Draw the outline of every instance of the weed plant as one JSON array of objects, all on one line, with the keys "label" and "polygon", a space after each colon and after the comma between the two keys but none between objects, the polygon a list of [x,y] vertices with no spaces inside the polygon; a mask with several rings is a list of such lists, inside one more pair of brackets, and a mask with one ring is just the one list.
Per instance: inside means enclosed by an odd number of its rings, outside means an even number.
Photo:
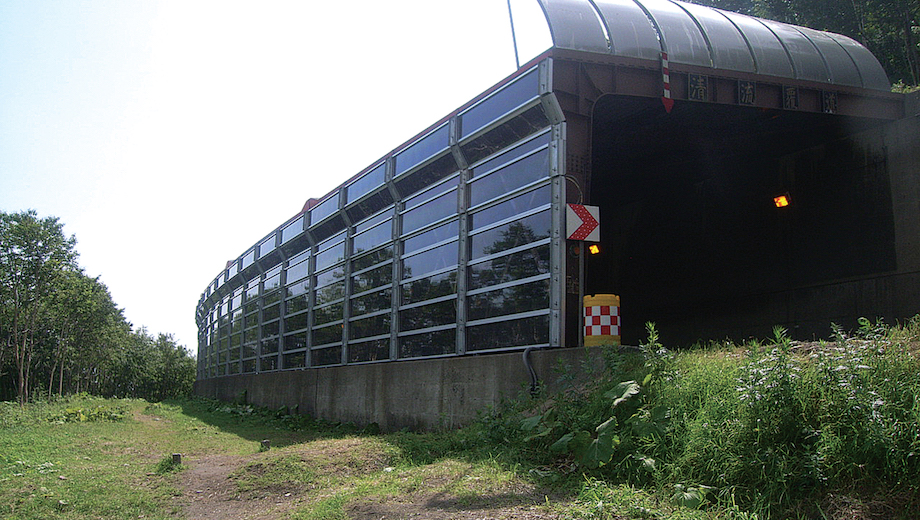
[{"label": "weed plant", "polygon": [[[604,348],[602,370],[587,370],[589,377],[579,382],[571,369],[561,374],[562,392],[520,402],[483,416],[478,425],[484,438],[522,447],[532,458],[538,477],[561,481],[585,474],[581,495],[598,504],[618,486],[626,485],[655,492],[679,508],[715,510],[727,518],[834,518],[841,502],[862,503],[874,495],[877,512],[885,510],[884,518],[912,518],[920,505],[920,363],[916,357],[920,331],[920,317],[898,328],[863,319],[852,336],[836,326],[831,341],[807,343],[792,342],[783,328],[776,328],[772,338],[743,345],[707,345],[676,352],[661,347],[653,324],[648,327],[648,339],[639,353],[612,347]],[[642,517],[640,512],[621,510],[617,513]],[[609,518],[598,510],[590,517]]]}]

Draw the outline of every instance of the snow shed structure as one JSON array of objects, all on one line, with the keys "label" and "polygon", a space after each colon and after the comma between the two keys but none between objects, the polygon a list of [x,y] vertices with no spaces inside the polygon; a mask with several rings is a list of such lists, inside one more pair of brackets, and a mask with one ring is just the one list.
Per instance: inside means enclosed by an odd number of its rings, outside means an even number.
[{"label": "snow shed structure", "polygon": [[[357,377],[390,378],[378,362],[439,358],[440,367],[470,355],[580,345],[583,294],[612,293],[621,296],[622,342],[634,345],[644,337],[644,322],[655,321],[667,344],[710,338],[762,336],[779,324],[799,336],[826,335],[831,321],[850,325],[858,316],[904,318],[920,311],[918,120],[904,116],[913,101],[894,93],[878,61],[861,45],[846,37],[670,0],[541,0],[554,46],[507,78],[396,149],[259,240],[218,274],[203,293],[195,315],[199,326],[198,392],[230,399],[246,388],[266,404],[294,406],[334,418],[401,426],[425,426],[401,400],[388,402],[380,382],[357,387],[366,405],[320,403],[280,391],[277,381],[299,386],[286,371],[347,366],[352,391]],[[566,240],[565,204],[600,206],[601,253],[586,256],[577,242]],[[456,384],[486,397],[466,400],[482,406],[504,389],[514,393],[524,373]],[[456,417],[473,417],[443,391],[433,426],[448,407]],[[782,195],[792,204],[777,208],[773,198]]]}]

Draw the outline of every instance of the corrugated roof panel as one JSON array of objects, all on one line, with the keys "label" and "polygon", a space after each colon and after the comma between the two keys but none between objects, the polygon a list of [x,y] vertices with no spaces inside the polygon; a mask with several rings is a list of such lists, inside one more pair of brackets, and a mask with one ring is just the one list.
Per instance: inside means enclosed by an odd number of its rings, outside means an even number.
[{"label": "corrugated roof panel", "polygon": [[712,49],[713,64],[715,68],[747,72],[755,72],[755,65],[750,48],[737,27],[730,23],[722,13],[709,7],[682,3],[678,4],[689,13],[704,30]]},{"label": "corrugated roof panel", "polygon": [[639,0],[635,1],[649,13],[650,13],[661,32],[661,36],[670,61],[674,63],[679,63],[711,67],[713,63],[710,54],[708,45],[701,31],[692,18],[682,9],[668,0]]},{"label": "corrugated roof panel", "polygon": [[871,52],[855,40],[843,35],[831,33],[825,33],[831,38],[835,40],[847,53],[855,63],[859,71],[862,81],[863,87],[872,89],[883,90],[890,90],[891,84],[888,77],[881,65]]},{"label": "corrugated roof panel", "polygon": [[858,87],[862,87],[862,80],[854,62],[847,52],[831,37],[827,33],[803,27],[796,28],[810,39],[822,55],[830,73],[831,83]]},{"label": "corrugated roof panel", "polygon": [[795,79],[799,79],[830,83],[831,79],[823,60],[814,44],[801,32],[794,26],[768,20],[761,20],[780,40],[792,59],[795,69]]},{"label": "corrugated roof panel", "polygon": [[661,49],[657,31],[644,11],[632,0],[600,0],[595,2],[607,25],[613,55],[658,60],[660,55]]},{"label": "corrugated roof panel", "polygon": [[738,28],[750,44],[756,65],[756,72],[761,74],[793,78],[795,73],[788,54],[775,34],[756,18],[732,12],[721,11],[719,12]]},{"label": "corrugated roof panel", "polygon": [[550,25],[550,30],[555,47],[605,53],[609,52],[607,39],[604,28],[601,24],[597,13],[588,0],[540,0]]}]

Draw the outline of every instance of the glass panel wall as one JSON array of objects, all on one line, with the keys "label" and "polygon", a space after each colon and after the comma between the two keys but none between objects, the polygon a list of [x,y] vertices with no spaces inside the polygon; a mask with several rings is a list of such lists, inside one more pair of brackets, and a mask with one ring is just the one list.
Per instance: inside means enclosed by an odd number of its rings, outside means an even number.
[{"label": "glass panel wall", "polygon": [[[553,205],[552,175],[556,175],[553,134],[539,103],[539,72],[533,69],[385,160],[254,245],[207,287],[199,304],[199,377],[205,377],[438,356],[549,345],[554,268],[553,239],[559,208]],[[459,142],[450,143],[450,135],[459,136]]]}]

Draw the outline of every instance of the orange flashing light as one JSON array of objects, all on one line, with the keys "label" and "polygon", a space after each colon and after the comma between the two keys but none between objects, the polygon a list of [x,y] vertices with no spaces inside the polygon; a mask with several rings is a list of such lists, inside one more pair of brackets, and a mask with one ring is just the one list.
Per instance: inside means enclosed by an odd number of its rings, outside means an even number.
[{"label": "orange flashing light", "polygon": [[600,248],[597,244],[593,244],[588,247],[590,253],[592,254],[596,254],[600,253]]},{"label": "orange flashing light", "polygon": [[789,206],[791,203],[791,199],[790,194],[786,193],[781,195],[774,197],[774,203],[777,208],[781,208]]}]

